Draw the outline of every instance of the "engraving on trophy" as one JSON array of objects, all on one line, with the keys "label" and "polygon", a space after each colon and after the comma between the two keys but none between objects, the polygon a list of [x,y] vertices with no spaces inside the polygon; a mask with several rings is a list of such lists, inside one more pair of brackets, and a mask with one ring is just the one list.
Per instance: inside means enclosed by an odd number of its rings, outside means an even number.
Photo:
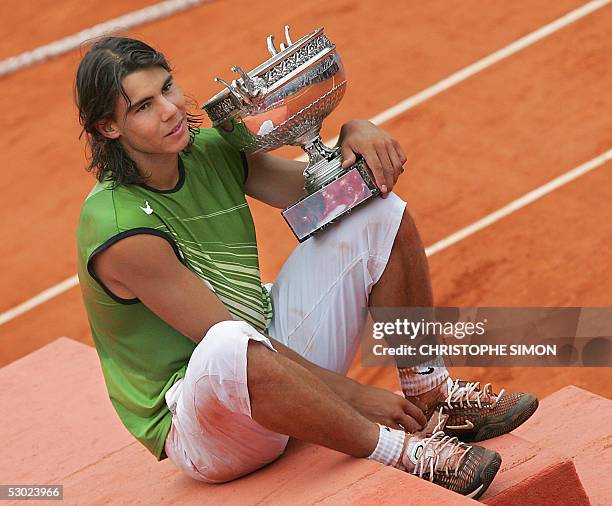
[{"label": "engraving on trophy", "polygon": [[[213,97],[203,106],[213,125],[228,142],[246,154],[273,150],[285,145],[299,145],[308,154],[309,162],[304,172],[306,195],[282,213],[300,241],[304,240],[331,222],[379,193],[362,160],[347,169],[343,169],[339,147],[331,148],[324,145],[319,134],[322,122],[337,106],[343,98],[347,84],[343,64],[334,46],[320,28],[294,42],[290,39],[289,28],[285,27],[285,43],[280,43],[280,51],[275,46],[272,34],[266,41],[271,58],[247,73],[237,65],[231,69],[240,76],[230,83],[220,78],[214,79],[226,88]],[[314,220],[305,215],[312,207],[298,204],[306,199],[313,203],[339,193],[324,190],[327,185],[334,185],[345,193],[359,190],[359,200],[344,196],[345,206]],[[347,179],[339,179],[351,171],[351,179],[360,178],[362,185],[346,184]],[[304,234],[304,223],[317,224],[316,228]]]},{"label": "engraving on trophy", "polygon": [[281,64],[274,67],[265,74],[265,79],[269,87],[270,86],[302,65],[325,48],[332,48],[333,46],[325,35],[323,34],[318,37],[281,62]]}]

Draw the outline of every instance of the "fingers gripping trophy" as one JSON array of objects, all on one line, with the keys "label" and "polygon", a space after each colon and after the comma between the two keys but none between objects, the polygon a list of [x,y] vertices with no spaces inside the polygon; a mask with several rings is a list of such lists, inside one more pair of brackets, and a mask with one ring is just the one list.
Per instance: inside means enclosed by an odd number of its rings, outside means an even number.
[{"label": "fingers gripping trophy", "polygon": [[271,58],[249,72],[236,66],[231,69],[240,76],[229,83],[217,77],[214,79],[226,87],[203,106],[213,125],[228,142],[245,153],[270,151],[285,145],[300,145],[308,155],[309,162],[304,172],[306,194],[281,212],[300,243],[307,239],[353,209],[381,193],[373,182],[362,158],[348,168],[343,169],[340,148],[329,148],[321,141],[320,132],[322,122],[339,104],[345,93],[347,82],[341,60],[335,47],[320,28],[295,42],[291,41],[288,25],[285,30],[286,42],[276,49],[273,35],[268,36],[267,43]]}]

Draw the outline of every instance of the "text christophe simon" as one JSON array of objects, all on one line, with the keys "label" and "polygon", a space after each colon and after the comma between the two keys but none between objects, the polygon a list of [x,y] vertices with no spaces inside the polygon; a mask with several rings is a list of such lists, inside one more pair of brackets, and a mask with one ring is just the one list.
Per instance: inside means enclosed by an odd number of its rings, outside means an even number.
[{"label": "text christophe simon", "polygon": [[[377,343],[373,348],[374,355],[435,356],[456,356],[460,355],[481,356],[514,356],[518,355],[553,356],[557,354],[557,345],[489,344],[422,344],[418,347],[410,344],[401,344],[388,347]],[[486,318],[481,321],[438,322],[425,320],[413,321],[398,318],[393,322],[374,322],[373,329],[373,338],[377,340],[394,337],[405,337],[411,340],[428,336],[439,336],[452,337],[460,340],[470,336],[482,336],[485,332]]]}]

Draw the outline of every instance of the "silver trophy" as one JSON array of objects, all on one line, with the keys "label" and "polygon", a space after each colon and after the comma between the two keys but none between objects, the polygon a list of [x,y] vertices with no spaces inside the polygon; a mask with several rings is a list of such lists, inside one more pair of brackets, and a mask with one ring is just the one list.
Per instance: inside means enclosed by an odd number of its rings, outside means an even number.
[{"label": "silver trophy", "polygon": [[202,106],[211,120],[213,125],[228,142],[246,154],[273,150],[285,145],[300,145],[306,152],[310,160],[304,172],[306,195],[281,212],[300,243],[338,218],[380,193],[370,176],[362,158],[347,169],[342,169],[340,147],[330,148],[323,144],[320,135],[321,122],[334,110],[344,95],[347,83],[343,66],[335,45],[330,42],[321,28],[295,42],[290,39],[289,27],[285,26],[285,42],[277,49],[272,35],[268,36],[267,43],[271,58],[247,73],[237,65],[231,69],[240,76],[230,83],[218,78],[214,80],[226,87]]}]

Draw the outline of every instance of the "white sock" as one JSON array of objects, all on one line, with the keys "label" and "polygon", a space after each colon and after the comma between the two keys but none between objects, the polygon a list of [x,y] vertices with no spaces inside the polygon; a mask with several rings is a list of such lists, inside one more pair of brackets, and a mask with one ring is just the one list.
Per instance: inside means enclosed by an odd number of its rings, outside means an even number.
[{"label": "white sock", "polygon": [[448,371],[444,365],[440,366],[435,360],[434,362],[417,367],[405,368],[398,368],[398,372],[401,389],[405,396],[414,396],[422,394],[431,390],[445,381],[449,376]]},{"label": "white sock", "polygon": [[379,437],[377,445],[374,451],[368,458],[386,465],[394,465],[401,464],[400,459],[404,445],[406,434],[404,431],[387,427],[379,424]]}]

